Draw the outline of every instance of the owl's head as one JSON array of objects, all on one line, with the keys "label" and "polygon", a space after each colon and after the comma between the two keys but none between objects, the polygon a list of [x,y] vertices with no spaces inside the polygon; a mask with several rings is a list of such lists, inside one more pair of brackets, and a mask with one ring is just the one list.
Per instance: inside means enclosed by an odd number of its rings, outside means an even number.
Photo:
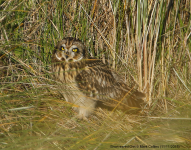
[{"label": "owl's head", "polygon": [[71,62],[75,62],[83,60],[81,59],[86,59],[88,56],[88,52],[84,44],[79,40],[71,37],[67,37],[60,41],[58,43],[56,46],[54,51],[53,54],[54,59],[56,59],[58,61]]}]

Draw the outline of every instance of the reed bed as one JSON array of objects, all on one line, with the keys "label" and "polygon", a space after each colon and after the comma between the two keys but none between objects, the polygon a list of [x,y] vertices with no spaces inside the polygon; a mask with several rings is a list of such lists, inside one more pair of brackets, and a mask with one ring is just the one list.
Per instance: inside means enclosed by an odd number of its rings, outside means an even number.
[{"label": "reed bed", "polygon": [[[190,126],[191,120],[191,27],[191,4],[190,0],[138,0],[134,1],[130,0],[75,0],[71,1],[67,0],[33,0],[29,1],[21,0],[2,0],[0,3],[0,148],[5,149],[95,149],[147,148],[151,149],[166,148],[191,148],[191,142]],[[124,77],[125,81],[128,85],[135,85],[135,87],[147,94],[146,102],[147,104],[139,114],[127,114],[119,110],[112,112],[106,109],[100,108],[96,109],[95,114],[90,117],[88,121],[80,121],[75,118],[75,113],[71,108],[71,104],[67,103],[57,90],[57,81],[54,80],[51,70],[51,55],[56,43],[61,39],[69,36],[76,37],[83,41],[86,45],[89,51],[90,55],[103,60],[108,60],[110,67],[115,70]],[[162,145],[168,145],[165,147],[159,147]]]}]

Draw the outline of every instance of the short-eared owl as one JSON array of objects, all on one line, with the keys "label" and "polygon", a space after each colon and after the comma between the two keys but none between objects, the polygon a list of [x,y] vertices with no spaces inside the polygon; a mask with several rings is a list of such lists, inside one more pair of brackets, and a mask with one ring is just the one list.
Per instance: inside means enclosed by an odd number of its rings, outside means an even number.
[{"label": "short-eared owl", "polygon": [[74,108],[78,113],[78,117],[84,119],[91,114],[95,107],[97,102],[100,101],[105,105],[111,107],[115,107],[117,106],[123,109],[127,109],[131,107],[140,107],[140,105],[143,101],[145,94],[138,91],[127,86],[119,75],[115,72],[111,70],[108,66],[98,59],[92,58],[88,56],[88,51],[84,45],[80,40],[70,37],[69,37],[59,41],[52,54],[52,70],[57,80],[61,81],[60,90],[67,102],[74,103]]}]

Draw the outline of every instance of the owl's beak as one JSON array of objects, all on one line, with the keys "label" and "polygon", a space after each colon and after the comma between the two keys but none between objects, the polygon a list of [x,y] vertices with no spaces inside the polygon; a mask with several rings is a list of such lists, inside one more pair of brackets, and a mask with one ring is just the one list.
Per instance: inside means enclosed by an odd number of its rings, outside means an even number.
[{"label": "owl's beak", "polygon": [[62,56],[66,59],[70,58],[69,57],[69,52],[62,52]]},{"label": "owl's beak", "polygon": [[65,58],[68,59],[69,55],[69,53],[67,51],[65,54]]}]

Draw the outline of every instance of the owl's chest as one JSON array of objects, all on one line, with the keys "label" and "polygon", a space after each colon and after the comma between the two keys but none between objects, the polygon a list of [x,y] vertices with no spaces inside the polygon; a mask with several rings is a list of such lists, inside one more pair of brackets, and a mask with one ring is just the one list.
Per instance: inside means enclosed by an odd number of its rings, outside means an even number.
[{"label": "owl's chest", "polygon": [[54,73],[56,78],[57,79],[64,83],[70,83],[75,82],[76,77],[77,75],[80,71],[80,69],[78,69],[74,64],[74,66],[66,64],[65,65],[61,64],[56,64],[58,65],[54,65],[53,70]]}]

